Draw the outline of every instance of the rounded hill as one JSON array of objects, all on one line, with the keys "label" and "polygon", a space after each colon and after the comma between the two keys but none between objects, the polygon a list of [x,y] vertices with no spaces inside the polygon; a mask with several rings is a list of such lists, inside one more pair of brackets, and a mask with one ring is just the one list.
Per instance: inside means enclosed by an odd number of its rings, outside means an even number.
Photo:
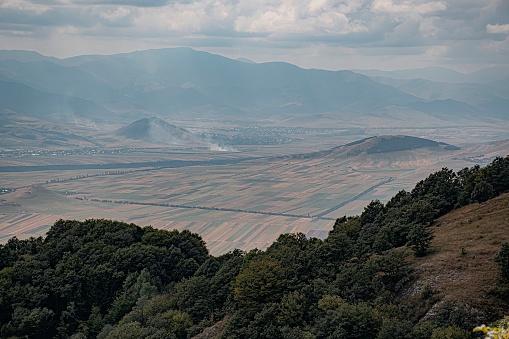
[{"label": "rounded hill", "polygon": [[326,156],[339,157],[344,157],[355,156],[365,154],[390,153],[395,152],[408,151],[426,148],[439,151],[448,150],[459,150],[459,147],[444,143],[422,138],[402,135],[386,135],[384,136],[373,136],[343,145],[332,148],[328,150],[310,153],[295,155],[294,158],[317,158]]},{"label": "rounded hill", "polygon": [[127,126],[121,128],[115,131],[116,135],[129,139],[145,141],[158,144],[163,144],[176,145],[201,143],[201,140],[190,132],[182,128],[176,126],[156,117],[152,117],[148,118],[144,118],[136,121]]}]

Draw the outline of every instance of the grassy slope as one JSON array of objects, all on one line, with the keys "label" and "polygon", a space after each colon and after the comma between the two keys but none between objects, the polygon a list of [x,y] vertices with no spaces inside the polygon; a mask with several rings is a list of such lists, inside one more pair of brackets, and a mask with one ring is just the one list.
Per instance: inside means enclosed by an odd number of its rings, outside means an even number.
[{"label": "grassy slope", "polygon": [[509,242],[509,193],[481,204],[473,204],[454,211],[438,219],[433,226],[435,238],[432,242],[432,253],[423,258],[414,259],[414,267],[419,278],[414,287],[419,287],[428,283],[446,299],[456,300],[476,309],[488,318],[495,318],[508,314],[509,305],[498,299],[492,293],[495,288],[500,285],[499,274],[499,267],[494,258],[504,242]]}]

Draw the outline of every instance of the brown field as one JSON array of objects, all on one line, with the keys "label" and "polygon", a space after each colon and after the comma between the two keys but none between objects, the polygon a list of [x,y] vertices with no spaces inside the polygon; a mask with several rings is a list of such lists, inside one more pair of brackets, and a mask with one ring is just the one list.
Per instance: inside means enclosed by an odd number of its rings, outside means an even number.
[{"label": "brown field", "polygon": [[[267,248],[281,233],[301,232],[311,237],[325,238],[337,217],[359,214],[372,199],[386,201],[402,189],[409,190],[418,182],[434,171],[447,167],[457,170],[475,164],[461,159],[470,156],[492,157],[509,155],[509,143],[500,143],[467,150],[434,152],[424,149],[414,151],[364,155],[345,158],[325,157],[312,159],[270,158],[225,165],[214,165],[156,169],[141,171],[137,169],[121,169],[122,173],[107,173],[101,170],[77,170],[12,173],[0,172],[0,187],[18,188],[17,192],[0,195],[0,241],[4,242],[13,235],[22,238],[43,235],[57,219],[109,218],[165,229],[187,229],[200,234],[213,254],[219,254],[235,249]],[[153,149],[143,153],[130,153],[124,157],[119,155],[61,156],[39,156],[2,159],[2,165],[27,165],[109,163],[125,163],[174,159],[198,160],[298,153],[323,149],[350,141],[359,140],[358,136],[340,137],[317,134],[289,145],[249,146],[239,152],[212,153],[206,150],[169,150]],[[420,130],[421,134],[440,134],[441,130]]]}]

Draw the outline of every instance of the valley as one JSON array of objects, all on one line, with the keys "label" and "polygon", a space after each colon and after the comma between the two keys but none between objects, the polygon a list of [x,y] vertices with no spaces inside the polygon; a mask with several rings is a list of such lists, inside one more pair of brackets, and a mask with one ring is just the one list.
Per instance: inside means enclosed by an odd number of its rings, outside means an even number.
[{"label": "valley", "polygon": [[[301,232],[310,237],[325,238],[338,216],[359,214],[371,200],[379,199],[384,202],[401,190],[408,190],[429,174],[445,167],[457,170],[509,153],[509,142],[485,142],[473,147],[467,144],[465,148],[424,147],[381,153],[370,151],[379,140],[394,140],[399,145],[409,145],[412,139],[397,137],[359,138],[358,131],[352,135],[338,129],[311,129],[300,135],[300,139],[288,145],[240,145],[233,151],[215,152],[203,147],[156,147],[143,141],[131,142],[131,148],[82,150],[54,152],[46,151],[6,154],[2,158],[0,187],[16,191],[0,195],[0,235],[3,242],[14,235],[20,238],[43,235],[58,218],[83,220],[91,217],[113,219],[163,229],[189,230],[201,234],[212,254],[224,253],[237,248],[248,250],[255,248],[266,249],[280,234]],[[421,130],[421,133],[440,135],[440,130]],[[469,140],[476,143],[475,133]],[[297,134],[287,134],[295,139]]]},{"label": "valley", "polygon": [[508,94],[504,89],[509,78],[509,69],[486,70],[470,74],[454,73],[451,83],[438,76],[443,70],[383,73],[305,69],[283,62],[249,63],[187,48],[169,48],[112,55],[93,55],[59,59],[24,51],[0,51],[0,229],[0,242],[15,236],[23,239],[44,234],[57,219],[107,218],[164,229],[190,230],[201,235],[213,255],[235,250],[266,249],[280,234],[301,232],[309,237],[325,238],[337,217],[360,214],[371,200],[385,202],[401,190],[410,190],[419,180],[444,167],[456,170],[477,164],[485,165],[496,157],[509,155]]}]

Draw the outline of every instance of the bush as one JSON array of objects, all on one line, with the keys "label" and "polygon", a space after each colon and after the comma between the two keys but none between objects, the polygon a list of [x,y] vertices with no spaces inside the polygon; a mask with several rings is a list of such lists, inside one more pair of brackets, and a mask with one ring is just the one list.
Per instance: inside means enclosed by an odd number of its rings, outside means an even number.
[{"label": "bush", "polygon": [[468,331],[460,328],[456,326],[449,326],[447,327],[443,327],[435,329],[432,333],[431,339],[464,339],[471,338],[472,334]]},{"label": "bush", "polygon": [[408,238],[408,244],[414,252],[415,256],[420,257],[424,256],[427,254],[430,247],[431,240],[434,238],[431,229],[423,225],[417,224],[412,227],[409,233]]},{"label": "bush", "polygon": [[495,256],[495,261],[499,264],[501,277],[504,279],[509,280],[509,243],[504,243],[501,248],[496,257]]}]

